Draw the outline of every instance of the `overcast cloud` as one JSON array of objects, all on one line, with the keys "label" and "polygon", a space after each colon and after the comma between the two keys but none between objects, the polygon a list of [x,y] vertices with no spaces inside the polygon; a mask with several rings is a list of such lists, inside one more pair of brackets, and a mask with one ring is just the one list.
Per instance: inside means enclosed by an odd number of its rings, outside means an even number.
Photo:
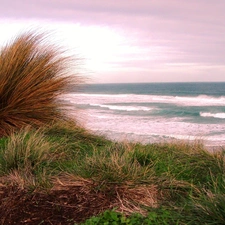
[{"label": "overcast cloud", "polygon": [[[1,30],[6,29],[6,23],[8,28],[5,32],[12,33],[13,23],[23,23],[23,25],[32,21],[37,21],[40,26],[46,24],[54,23],[56,29],[67,24],[73,29],[76,24],[82,27],[101,27],[106,30],[106,39],[108,30],[122,37],[121,42],[117,47],[112,47],[112,58],[109,54],[106,61],[100,61],[106,64],[101,69],[93,67],[93,82],[138,82],[179,81],[225,81],[225,1],[219,0],[137,0],[59,0],[6,0],[8,1],[0,0],[1,5],[0,12],[0,22]],[[91,33],[86,42],[98,47],[97,43],[92,40]],[[102,50],[102,55],[108,52]],[[93,36],[96,30],[92,29]],[[115,49],[120,49],[117,53]],[[79,47],[79,40],[77,44]]]}]

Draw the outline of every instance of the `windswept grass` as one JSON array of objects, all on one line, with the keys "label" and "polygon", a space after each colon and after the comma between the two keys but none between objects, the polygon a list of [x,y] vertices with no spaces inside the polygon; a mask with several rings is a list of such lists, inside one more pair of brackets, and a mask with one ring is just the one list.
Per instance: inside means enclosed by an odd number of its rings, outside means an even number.
[{"label": "windswept grass", "polygon": [[60,95],[68,91],[71,85],[75,86],[80,84],[82,82],[76,71],[74,72],[71,67],[77,62],[72,60],[70,57],[65,56],[64,52],[55,46],[50,46],[47,42],[44,35],[28,32],[17,38],[11,43],[2,48],[0,52],[0,136],[7,136],[13,131],[24,127],[30,125],[37,127],[48,124],[53,121],[61,119],[64,115],[64,104],[56,98]]},{"label": "windswept grass", "polygon": [[[102,221],[106,209],[111,210],[108,216],[116,220],[125,216],[123,220],[132,221],[140,225],[142,220],[147,225],[149,220],[154,224],[198,224],[203,221],[207,224],[224,224],[224,204],[225,182],[224,152],[210,153],[205,150],[203,145],[198,143],[192,144],[182,142],[178,143],[156,144],[143,145],[138,143],[115,143],[89,133],[88,131],[71,123],[64,122],[55,124],[44,129],[34,130],[22,130],[7,137],[0,139],[0,164],[1,168],[0,181],[3,185],[12,185],[24,190],[35,190],[36,194],[40,190],[47,190],[46,198],[54,199],[50,203],[40,199],[40,204],[47,208],[46,214],[51,212],[52,207],[58,207],[60,214],[66,211],[68,217],[76,218],[72,215],[84,215],[75,220],[75,222],[82,221],[92,215],[103,213],[103,217],[96,217],[88,221]],[[33,203],[27,206],[36,216],[37,207],[35,212],[32,211]],[[31,194],[29,198],[38,200],[35,194]],[[1,216],[7,221],[7,216],[4,212]],[[11,215],[16,215],[17,212],[15,208]],[[14,204],[21,202],[13,198]],[[42,193],[39,198],[44,198]],[[6,201],[1,207],[5,207]]]},{"label": "windswept grass", "polygon": [[219,194],[212,193],[211,191],[207,191],[206,193],[202,194],[202,196],[195,201],[194,204],[194,210],[193,210],[197,215],[198,221],[206,221],[207,224],[225,224],[225,196],[224,192]]},{"label": "windswept grass", "polygon": [[132,182],[132,184],[148,183],[152,183],[155,174],[152,165],[144,166],[140,165],[138,161],[133,158],[133,153],[132,144],[119,144],[112,144],[102,149],[93,148],[92,154],[86,155],[83,160],[77,163],[74,163],[74,165],[69,172],[77,174],[77,173],[82,174],[83,177],[91,178],[101,183],[110,183],[123,184],[127,182]]}]

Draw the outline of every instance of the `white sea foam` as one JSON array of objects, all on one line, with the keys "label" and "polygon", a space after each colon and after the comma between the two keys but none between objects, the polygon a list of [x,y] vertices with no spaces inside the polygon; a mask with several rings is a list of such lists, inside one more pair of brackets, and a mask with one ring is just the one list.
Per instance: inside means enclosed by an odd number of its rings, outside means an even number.
[{"label": "white sea foam", "polygon": [[[136,140],[139,138],[145,142],[153,142],[174,139],[182,139],[191,140],[200,139],[207,140],[210,145],[225,145],[225,134],[224,125],[225,113],[219,108],[223,108],[225,105],[225,97],[215,97],[203,95],[200,95],[196,97],[182,96],[145,95],[125,94],[121,95],[93,94],[83,94],[71,93],[60,97],[63,99],[71,103],[76,107],[80,107],[84,112],[81,119],[83,120],[85,127],[98,133],[103,134],[111,138],[119,140],[123,137],[130,137]],[[173,105],[177,105],[182,106],[182,110],[185,110],[185,107],[194,106],[200,106],[202,111],[197,113],[189,114],[185,117],[182,115],[175,112],[173,118]],[[165,105],[162,103],[169,104],[165,106],[170,110],[170,104],[171,106],[171,112],[169,116],[156,112],[164,109]],[[211,112],[211,106],[217,108],[220,112],[215,113]],[[214,123],[214,118],[221,118],[221,123]],[[198,118],[200,122],[204,120],[207,122],[198,123]],[[140,111],[152,112],[154,113],[144,113]],[[130,111],[134,111],[136,113],[127,113]],[[156,103],[152,105],[148,103]],[[121,113],[118,111],[124,111]]]},{"label": "white sea foam", "polygon": [[213,133],[219,133],[224,136],[225,141],[225,134],[223,134],[224,127],[223,124],[203,124],[184,122],[180,117],[171,118],[149,117],[145,120],[143,117],[135,116],[130,116],[118,114],[103,114],[99,111],[95,109],[89,109],[84,111],[86,112],[85,124],[88,129],[104,133],[106,134],[110,132],[114,133],[133,134],[139,136],[144,136],[149,137],[155,136],[167,138],[185,139],[192,140],[207,137],[207,138]]},{"label": "white sea foam", "polygon": [[200,112],[200,116],[205,117],[211,117],[216,118],[225,119],[225,113],[216,113],[204,112]]},{"label": "white sea foam", "polygon": [[127,111],[148,111],[152,110],[152,108],[139,106],[125,106],[111,105],[95,104],[90,104],[91,106],[95,106],[103,108],[107,108],[112,110]]},{"label": "white sea foam", "polygon": [[78,94],[73,93],[62,96],[62,99],[66,100],[72,103],[79,104],[99,104],[122,103],[168,103],[177,105],[192,106],[225,106],[225,96],[219,97],[215,97],[204,95],[200,95],[195,97],[183,96],[174,96],[152,95],[143,95],[127,94],[123,95],[117,94],[119,95],[95,94]]}]

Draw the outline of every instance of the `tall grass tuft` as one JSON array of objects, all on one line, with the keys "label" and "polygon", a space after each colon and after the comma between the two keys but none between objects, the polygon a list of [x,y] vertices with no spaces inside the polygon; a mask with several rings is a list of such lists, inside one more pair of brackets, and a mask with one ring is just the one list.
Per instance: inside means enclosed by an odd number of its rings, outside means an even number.
[{"label": "tall grass tuft", "polygon": [[48,140],[44,135],[43,131],[39,129],[37,130],[32,130],[27,127],[26,128],[16,133],[11,134],[0,147],[0,176],[8,183],[15,184],[22,189],[26,187],[32,188],[41,187],[46,187],[50,185],[49,176],[50,178],[50,172],[48,172],[48,167],[53,160],[55,160],[55,155],[54,153],[58,151],[58,146],[51,143]]},{"label": "tall grass tuft", "polygon": [[65,53],[55,46],[47,44],[46,35],[29,32],[18,37],[11,43],[2,48],[0,52],[0,137],[9,135],[13,131],[29,125],[36,127],[40,127],[65,116],[64,107],[65,105],[57,98],[59,95],[67,92],[71,86],[71,84],[78,85],[82,82],[77,73],[73,74],[71,66],[73,66],[73,62],[71,57],[67,57]]},{"label": "tall grass tuft", "polygon": [[87,154],[78,162],[74,162],[70,169],[69,168],[70,173],[81,176],[86,178],[90,178],[100,183],[102,182],[106,184],[112,183],[117,185],[123,184],[131,182],[133,184],[142,184],[140,183],[152,184],[155,177],[154,174],[154,168],[152,168],[152,163],[147,166],[142,166],[138,161],[134,159],[133,155],[133,151],[134,146],[132,144],[120,143],[122,144],[116,143],[115,144],[107,145],[104,149],[94,148],[92,154]]},{"label": "tall grass tuft", "polygon": [[206,196],[201,199],[196,205],[195,203],[195,213],[197,213],[199,222],[200,221],[206,221],[208,222],[204,224],[225,224],[225,197],[224,193],[222,194],[213,194],[210,192],[208,192]]},{"label": "tall grass tuft", "polygon": [[13,134],[6,140],[4,145],[0,149],[0,174],[9,174],[12,170],[28,171],[34,174],[39,168],[44,166],[53,159],[53,154],[50,155],[52,147],[55,151],[56,146],[48,142],[40,130],[33,131],[26,127],[25,129]]}]

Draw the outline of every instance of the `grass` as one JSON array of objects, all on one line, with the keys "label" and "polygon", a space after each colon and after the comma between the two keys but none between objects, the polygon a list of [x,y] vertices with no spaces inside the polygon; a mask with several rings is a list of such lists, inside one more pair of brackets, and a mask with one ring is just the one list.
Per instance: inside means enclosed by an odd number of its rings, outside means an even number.
[{"label": "grass", "polygon": [[33,172],[46,162],[49,161],[49,157],[52,146],[46,141],[44,136],[38,131],[31,131],[25,130],[20,132],[16,134],[12,134],[5,142],[2,147],[0,151],[1,157],[1,174],[7,174],[14,170],[25,170]]},{"label": "grass", "polygon": [[173,142],[144,145],[140,143],[120,143],[109,141],[103,137],[92,134],[66,116],[64,104],[57,97],[69,90],[72,80],[75,86],[81,84],[81,79],[76,74],[72,79],[69,70],[70,58],[64,56],[54,47],[46,45],[44,37],[38,34],[26,33],[18,38],[11,44],[3,48],[0,53],[0,219],[0,224],[129,224],[225,224],[225,150],[212,153],[207,151],[202,143]]},{"label": "grass", "polygon": [[40,185],[43,186],[48,184],[47,179],[48,178],[45,173],[45,167],[55,158],[51,152],[53,148],[55,152],[57,147],[57,146],[49,143],[42,133],[38,130],[36,131],[27,129],[19,131],[21,132],[12,134],[9,138],[5,140],[0,149],[0,175],[7,177],[11,182],[23,188],[26,186],[33,187],[34,188]]},{"label": "grass", "polygon": [[[8,186],[15,186],[22,190],[33,193],[46,191],[50,196],[57,191],[63,191],[63,197],[72,190],[82,199],[78,207],[74,206],[76,201],[67,203],[67,207],[74,208],[80,212],[87,211],[86,204],[89,204],[89,214],[81,219],[74,220],[74,224],[80,221],[85,224],[100,224],[108,218],[111,224],[151,224],[146,221],[152,221],[152,224],[197,224],[204,222],[204,224],[224,224],[225,197],[224,152],[209,153],[201,143],[190,144],[182,142],[144,145],[138,143],[114,143],[102,137],[91,134],[86,130],[74,124],[65,122],[37,130],[29,129],[21,131],[6,138],[0,139],[1,155],[0,153],[1,183]],[[61,208],[65,207],[61,203],[57,203]],[[90,204],[96,206],[94,210]],[[140,221],[134,223],[130,221]],[[70,217],[74,218],[71,213]]]}]

